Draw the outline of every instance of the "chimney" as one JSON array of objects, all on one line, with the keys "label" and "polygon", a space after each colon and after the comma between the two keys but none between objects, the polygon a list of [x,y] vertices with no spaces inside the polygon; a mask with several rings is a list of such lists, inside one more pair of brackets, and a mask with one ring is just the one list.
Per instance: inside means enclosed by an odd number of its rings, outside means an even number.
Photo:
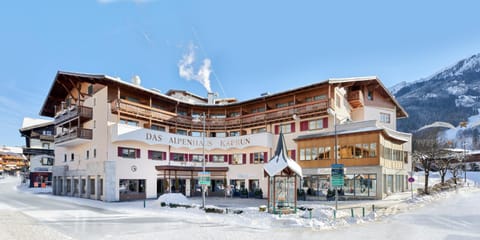
[{"label": "chimney", "polygon": [[137,75],[136,75],[132,77],[131,82],[135,85],[140,86],[141,82],[141,80],[139,76]]},{"label": "chimney", "polygon": [[208,104],[215,104],[215,99],[218,95],[217,93],[209,92],[208,93]]}]

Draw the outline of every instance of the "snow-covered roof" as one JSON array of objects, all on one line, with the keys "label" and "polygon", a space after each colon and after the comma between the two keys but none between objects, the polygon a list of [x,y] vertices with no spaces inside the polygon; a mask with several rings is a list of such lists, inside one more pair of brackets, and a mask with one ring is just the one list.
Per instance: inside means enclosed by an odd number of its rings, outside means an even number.
[{"label": "snow-covered roof", "polygon": [[35,128],[46,126],[47,126],[54,123],[53,122],[52,120],[41,119],[37,119],[33,118],[25,117],[23,120],[22,126],[20,130],[21,131],[23,131]]},{"label": "snow-covered roof", "polygon": [[[395,131],[384,127],[378,126],[376,120],[366,120],[368,121],[354,122],[349,122],[337,125],[337,129],[336,134],[339,135],[358,133],[376,131],[382,131],[383,133],[391,138],[404,142],[409,142],[412,134]],[[335,131],[330,131],[328,132],[323,132],[307,135],[298,136],[295,140],[300,140],[316,138],[322,137],[333,136],[335,135]]]},{"label": "snow-covered roof", "polygon": [[301,177],[303,177],[302,172],[300,165],[290,158],[287,153],[283,133],[281,132],[279,136],[279,140],[277,144],[277,148],[274,155],[264,167],[265,172],[270,176],[274,176],[281,172],[287,168],[294,172]]}]

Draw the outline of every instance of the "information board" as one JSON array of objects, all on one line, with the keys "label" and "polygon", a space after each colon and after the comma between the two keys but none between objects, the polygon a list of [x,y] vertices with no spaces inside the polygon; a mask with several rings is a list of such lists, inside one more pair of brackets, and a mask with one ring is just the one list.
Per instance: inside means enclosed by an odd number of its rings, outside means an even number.
[{"label": "information board", "polygon": [[210,186],[211,181],[210,176],[210,172],[199,172],[198,174],[199,180],[199,184],[202,185]]},{"label": "information board", "polygon": [[344,185],[344,165],[342,164],[332,164],[331,167],[331,175],[332,187],[343,187]]}]

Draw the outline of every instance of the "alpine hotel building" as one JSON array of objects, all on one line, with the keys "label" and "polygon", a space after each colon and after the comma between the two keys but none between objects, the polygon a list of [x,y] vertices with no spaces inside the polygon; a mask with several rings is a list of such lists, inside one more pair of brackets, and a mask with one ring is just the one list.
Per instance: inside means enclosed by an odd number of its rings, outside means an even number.
[{"label": "alpine hotel building", "polygon": [[205,156],[206,169],[211,175],[211,183],[208,189],[208,196],[223,196],[228,189],[233,191],[234,196],[246,190],[251,194],[261,192],[266,197],[267,179],[262,166],[273,156],[280,131],[284,133],[289,156],[301,166],[304,177],[298,185],[307,192],[307,199],[325,199],[326,192],[330,187],[330,166],[335,163],[335,151],[338,163],[345,165],[345,183],[340,195],[345,198],[363,199],[382,199],[390,193],[406,190],[408,173],[411,168],[411,135],[396,131],[396,119],[408,117],[405,111],[376,77],[333,79],[274,94],[264,94],[257,98],[239,102],[234,99],[216,99],[211,93],[205,98],[185,91],[171,90],[163,94],[159,90],[143,88],[138,77],[129,82],[108,76],[63,72],[58,72],[41,110],[40,115],[54,118],[55,132],[55,158],[53,170],[53,194],[112,201],[153,198],[166,192],[180,192],[188,196],[200,196],[201,192],[198,182],[198,173],[202,171],[202,161]]}]

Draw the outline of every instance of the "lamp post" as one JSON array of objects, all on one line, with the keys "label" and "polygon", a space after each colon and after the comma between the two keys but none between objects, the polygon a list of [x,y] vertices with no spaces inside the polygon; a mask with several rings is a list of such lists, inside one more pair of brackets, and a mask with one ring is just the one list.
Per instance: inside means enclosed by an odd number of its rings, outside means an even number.
[{"label": "lamp post", "polygon": [[463,147],[464,147],[463,151],[464,155],[463,159],[464,165],[464,185],[468,184],[467,183],[467,168],[466,159],[467,161],[466,154],[466,142],[464,141]]},{"label": "lamp post", "polygon": [[[203,174],[205,174],[206,168],[205,163],[206,165],[205,158],[205,136],[206,134],[205,129],[205,125],[206,119],[205,112],[203,112],[202,117],[203,126],[202,141],[202,168]],[[205,208],[206,193],[205,188],[206,187],[203,183],[202,188],[202,206],[204,210]]]},{"label": "lamp post", "polygon": [[[335,137],[334,150],[335,148],[334,154],[335,164],[338,164],[338,155],[337,130],[336,117],[336,113],[332,108],[328,108],[327,112],[334,117],[333,121],[334,125],[334,139]],[[334,188],[335,194],[335,211],[339,210],[338,209],[338,193],[336,184]]]}]

